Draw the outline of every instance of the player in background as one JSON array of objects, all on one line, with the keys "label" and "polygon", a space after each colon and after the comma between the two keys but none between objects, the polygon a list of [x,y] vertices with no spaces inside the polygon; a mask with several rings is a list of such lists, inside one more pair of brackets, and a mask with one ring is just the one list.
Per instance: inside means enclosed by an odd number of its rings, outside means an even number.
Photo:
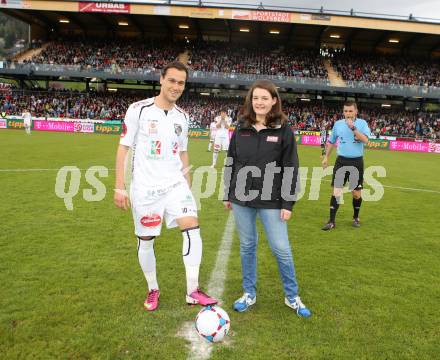
[{"label": "player in background", "polygon": [[22,115],[24,122],[24,126],[26,134],[30,135],[31,133],[32,120],[32,116],[28,109],[24,109]]},{"label": "player in background", "polygon": [[[187,68],[181,62],[172,62],[163,68],[160,79],[161,89],[158,96],[131,104],[127,111],[124,122],[124,130],[121,136],[116,158],[116,175],[114,201],[117,207],[127,210],[131,205],[135,228],[135,233],[138,239],[138,260],[148,285],[148,292],[144,304],[145,310],[152,311],[158,307],[160,294],[156,271],[156,260],[154,246],[155,238],[160,235],[163,223],[169,228],[179,227],[183,238],[182,255],[186,273],[187,289],[186,302],[190,304],[211,305],[217,302],[199,289],[199,270],[202,254],[202,242],[197,215],[197,206],[190,189],[189,158],[187,151],[188,133],[188,115],[175,104],[184,90],[188,74]],[[133,153],[130,194],[127,193],[124,181],[124,163],[130,147]]]},{"label": "player in background", "polygon": [[353,227],[360,227],[359,214],[362,201],[361,192],[363,185],[364,162],[363,159],[364,147],[368,142],[368,138],[370,135],[370,130],[366,121],[357,117],[358,111],[356,103],[352,101],[349,101],[344,104],[343,109],[344,119],[336,121],[334,125],[326,147],[326,153],[322,161],[322,165],[324,169],[328,166],[328,159],[337,140],[339,140],[339,144],[337,148],[337,157],[333,171],[332,183],[333,191],[330,203],[330,216],[329,220],[321,230],[327,231],[335,228],[335,219],[342,194],[343,187],[349,180],[349,188],[352,192],[352,201],[354,213],[352,223]]},{"label": "player in background", "polygon": [[215,139],[215,135],[217,130],[216,122],[217,121],[213,120],[210,125],[209,128],[209,138],[208,151],[210,152]]},{"label": "player in background", "polygon": [[320,133],[320,137],[321,155],[321,159],[323,159],[326,153],[326,146],[328,137],[328,133],[325,126],[323,125],[321,128]]},{"label": "player in background", "polygon": [[215,168],[218,157],[219,152],[223,150],[223,151],[227,151],[229,146],[229,127],[231,126],[232,120],[227,114],[225,110],[222,109],[219,116],[218,115],[215,119],[217,129],[215,134],[214,145],[214,149],[212,163],[211,168]]}]

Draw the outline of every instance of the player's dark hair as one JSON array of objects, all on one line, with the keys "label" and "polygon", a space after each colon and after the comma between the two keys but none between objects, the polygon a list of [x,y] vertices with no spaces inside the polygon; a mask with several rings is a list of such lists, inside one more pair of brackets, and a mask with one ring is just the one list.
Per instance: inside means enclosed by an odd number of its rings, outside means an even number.
[{"label": "player's dark hair", "polygon": [[343,106],[349,106],[347,107],[352,106],[354,106],[356,110],[357,108],[357,103],[354,101],[345,101]]},{"label": "player's dark hair", "polygon": [[174,61],[169,63],[163,68],[162,67],[161,74],[164,78],[168,70],[173,68],[179,70],[179,71],[183,71],[186,73],[186,77],[188,80],[189,72],[188,74],[188,69],[182,62],[178,61]]},{"label": "player's dark hair", "polygon": [[250,127],[256,123],[256,115],[253,109],[252,103],[253,93],[256,88],[267,90],[270,94],[272,98],[276,98],[277,100],[270,111],[266,116],[266,121],[265,125],[270,128],[272,128],[279,124],[280,125],[284,125],[287,121],[287,116],[283,113],[281,105],[281,98],[279,94],[275,85],[271,81],[267,80],[256,80],[252,85],[248,92],[246,97],[245,102],[241,110],[242,114],[241,119],[243,120],[246,127]]}]

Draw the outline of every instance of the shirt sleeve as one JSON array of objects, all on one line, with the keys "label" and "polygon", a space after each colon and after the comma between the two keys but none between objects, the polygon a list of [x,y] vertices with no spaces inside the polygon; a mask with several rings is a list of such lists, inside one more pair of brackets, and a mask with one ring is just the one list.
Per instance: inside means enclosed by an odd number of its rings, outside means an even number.
[{"label": "shirt sleeve", "polygon": [[187,151],[188,141],[188,124],[187,115],[185,115],[185,119],[182,124],[182,131],[180,135],[178,137],[179,150],[180,152]]},{"label": "shirt sleeve", "polygon": [[122,126],[123,127],[120,140],[120,144],[127,146],[132,147],[135,141],[135,140],[139,125],[139,120],[137,116],[137,111],[130,105],[126,113]]},{"label": "shirt sleeve", "polygon": [[336,131],[336,124],[335,124],[332,129],[331,134],[328,138],[328,142],[332,144],[336,143],[337,138]]},{"label": "shirt sleeve", "polygon": [[370,129],[367,122],[365,121],[362,122],[362,128],[361,126],[360,132],[368,137],[370,137],[371,133]]},{"label": "shirt sleeve", "polygon": [[236,141],[237,133],[238,129],[236,128],[233,133],[231,138],[230,143],[227,154],[227,160],[230,161],[225,161],[224,170],[224,182],[223,201],[229,201],[231,197],[230,198],[230,193],[235,190],[235,186],[231,187],[232,183],[231,182],[234,177],[234,172],[235,166],[234,162],[235,162],[237,157],[236,150]]},{"label": "shirt sleeve", "polygon": [[[295,203],[300,190],[299,163],[296,140],[293,132],[290,127],[286,127],[283,137],[283,146],[281,162],[283,170],[283,179],[281,189],[282,199],[281,204],[281,208],[291,211]],[[292,171],[292,178],[290,182],[284,180],[284,176],[289,176],[288,172]]]}]

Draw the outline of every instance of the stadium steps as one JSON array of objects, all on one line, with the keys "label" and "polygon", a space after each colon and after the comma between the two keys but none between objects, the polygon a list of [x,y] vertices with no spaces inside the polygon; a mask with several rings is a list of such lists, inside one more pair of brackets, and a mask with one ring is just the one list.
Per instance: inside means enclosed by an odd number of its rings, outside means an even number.
[{"label": "stadium steps", "polygon": [[42,51],[46,49],[51,43],[52,42],[49,42],[44,44],[43,43],[42,47],[28,50],[20,53],[15,56],[13,60],[17,62],[22,62],[26,60],[31,60],[33,56],[39,55]]},{"label": "stadium steps", "polygon": [[346,84],[339,74],[333,67],[328,59],[324,59],[326,60],[323,60],[324,67],[326,68],[331,85],[331,86],[342,87],[346,87]]}]

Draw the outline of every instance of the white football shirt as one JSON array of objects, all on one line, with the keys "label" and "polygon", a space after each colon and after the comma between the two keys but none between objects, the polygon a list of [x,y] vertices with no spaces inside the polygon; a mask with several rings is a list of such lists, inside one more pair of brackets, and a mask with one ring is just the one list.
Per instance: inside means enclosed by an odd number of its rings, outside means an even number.
[{"label": "white football shirt", "polygon": [[24,112],[22,115],[23,119],[25,124],[30,124],[32,119],[31,114],[30,112]]},{"label": "white football shirt", "polygon": [[189,116],[183,110],[176,106],[167,112],[154,105],[154,97],[145,100],[134,103],[129,106],[124,120],[123,131],[121,135],[120,144],[131,147],[133,152],[131,191],[141,192],[147,189],[165,189],[178,183],[186,181],[182,172],[182,163],[180,157],[180,151],[187,151],[188,135],[188,122]]},{"label": "white football shirt", "polygon": [[[222,123],[220,128],[217,128],[216,137],[220,137],[224,138],[228,137],[228,129],[232,122],[232,119],[229,117],[227,116],[225,117],[226,121],[227,127]],[[217,116],[215,119],[216,125],[220,123],[221,119],[221,116]]]},{"label": "white football shirt", "polygon": [[216,123],[214,120],[212,123],[211,121],[210,127],[210,131],[211,137],[215,136],[215,135],[217,131]]}]

